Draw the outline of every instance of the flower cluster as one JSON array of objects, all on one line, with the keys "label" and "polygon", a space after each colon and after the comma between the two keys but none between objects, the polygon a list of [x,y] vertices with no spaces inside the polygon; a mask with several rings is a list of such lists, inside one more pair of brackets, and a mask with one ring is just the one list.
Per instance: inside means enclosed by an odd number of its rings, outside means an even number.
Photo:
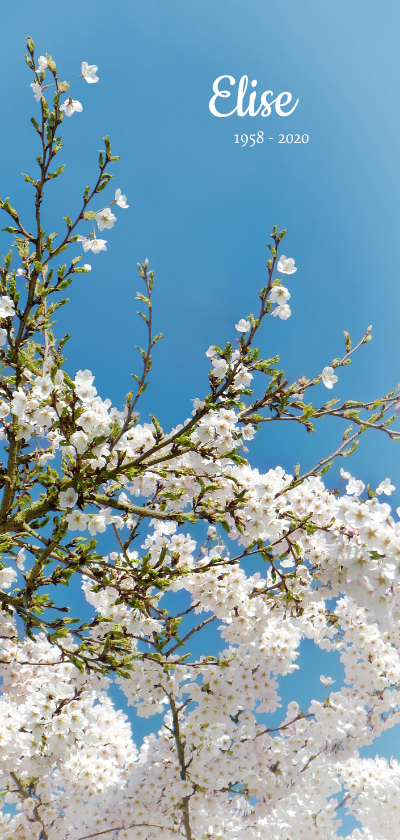
[{"label": "flower cluster", "polygon": [[[170,836],[184,832],[189,818],[192,835],[280,840],[285,837],[335,838],[341,823],[337,811],[343,802],[360,823],[365,834],[395,840],[397,830],[398,762],[358,758],[358,750],[400,720],[400,649],[397,633],[380,629],[370,610],[348,595],[338,595],[333,613],[312,585],[311,566],[303,556],[296,570],[303,590],[302,611],[288,610],[288,600],[267,597],[264,580],[231,563],[222,542],[193,558],[195,544],[188,535],[179,537],[173,527],[154,522],[154,533],[142,544],[155,566],[161,551],[184,562],[189,572],[172,585],[172,593],[183,588],[190,593],[193,617],[204,611],[208,618],[191,627],[197,633],[213,618],[220,622],[221,648],[217,654],[182,660],[175,649],[158,657],[151,653],[171,618],[170,610],[163,611],[163,594],[153,592],[150,605],[157,619],[121,603],[121,581],[129,588],[126,560],[122,555],[103,559],[114,561],[114,585],[97,591],[88,577],[83,584],[86,597],[102,617],[124,632],[137,654],[128,679],[117,678],[118,684],[141,716],[165,714],[159,734],[146,738],[138,754],[125,717],[115,710],[106,693],[108,682],[104,677],[83,675],[43,637],[19,643],[12,619],[4,617],[2,629],[2,760],[0,767],[5,805],[17,805],[17,813],[2,816],[3,837],[20,840],[46,832],[49,840],[70,836],[76,840],[96,831],[114,830],[119,838]],[[279,708],[278,677],[293,672],[301,639],[307,637],[325,651],[338,650],[344,669],[343,687],[311,702],[304,711],[293,701],[282,714],[280,722],[269,728],[266,716]],[[73,639],[65,638],[65,651],[74,654]],[[93,641],[102,634],[100,625],[92,630]],[[138,566],[138,552],[132,553],[128,561]],[[327,689],[333,680],[320,676]],[[364,836],[357,828],[350,840]],[[275,473],[276,487],[285,478]]]},{"label": "flower cluster", "polygon": [[[105,229],[111,229],[118,218],[111,211],[110,206],[105,206],[99,212],[91,211],[84,214],[83,218],[92,220],[97,223],[97,227],[101,232]],[[93,232],[87,236],[78,235],[75,239],[75,241],[81,242],[85,253],[90,250],[92,253],[97,254],[101,251],[107,251],[106,245],[107,241],[96,237],[94,226],[93,227]],[[126,196],[121,194],[120,188],[117,188],[114,200],[111,205],[115,204],[124,209],[128,208]]]},{"label": "flower cluster", "polygon": [[[46,69],[55,70],[55,64],[51,56],[47,55],[39,57],[36,71],[37,81],[31,84],[35,99],[39,102],[43,100],[44,96],[43,92],[49,86],[44,84]],[[81,74],[79,78],[84,78],[87,83],[92,84],[98,82],[100,78],[96,75],[98,68],[94,65],[90,65],[86,62],[82,62],[81,67]],[[59,108],[69,118],[74,112],[83,112],[83,107],[81,103],[69,96]],[[68,89],[71,83],[64,82],[61,86],[64,91]]]}]

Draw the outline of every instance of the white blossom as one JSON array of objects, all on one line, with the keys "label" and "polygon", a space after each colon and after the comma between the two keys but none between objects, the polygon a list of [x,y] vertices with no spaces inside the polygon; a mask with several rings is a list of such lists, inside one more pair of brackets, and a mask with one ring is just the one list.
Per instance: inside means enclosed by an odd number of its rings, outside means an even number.
[{"label": "white blossom", "polygon": [[9,567],[0,568],[0,588],[5,589],[9,589],[16,580],[17,574],[13,568]]},{"label": "white blossom", "polygon": [[386,478],[385,480],[380,483],[376,490],[377,495],[381,495],[383,493],[388,496],[392,494],[392,493],[396,489],[394,485],[392,485],[389,478]]},{"label": "white blossom", "polygon": [[26,558],[26,554],[24,550],[25,549],[20,549],[15,559],[16,564],[17,566],[20,570],[24,570],[24,565]]},{"label": "white blossom", "polygon": [[66,519],[68,523],[68,529],[74,531],[74,530],[83,531],[86,529],[89,516],[78,509],[76,509],[66,515]]},{"label": "white blossom", "polygon": [[193,404],[193,414],[194,414],[205,406],[205,402],[206,401],[196,398],[192,400]]},{"label": "white blossom", "polygon": [[82,370],[78,370],[75,376],[74,381],[76,385],[92,385],[95,377],[89,369]]},{"label": "white blossom", "polygon": [[59,497],[59,503],[60,507],[74,507],[78,498],[78,495],[74,489],[71,487],[64,491],[60,492]]},{"label": "white blossom", "polygon": [[97,71],[98,67],[94,65],[90,65],[86,62],[82,62],[81,67],[81,73],[84,79],[89,83],[95,83],[99,81],[99,77],[96,76]]},{"label": "white blossom", "polygon": [[251,322],[242,318],[239,321],[235,326],[235,327],[237,331],[242,333],[246,333],[250,330],[251,326]]},{"label": "white blossom", "polygon": [[213,375],[215,375],[218,379],[222,379],[225,375],[228,369],[228,362],[224,359],[212,358]]},{"label": "white blossom", "polygon": [[64,112],[67,117],[71,117],[74,112],[82,112],[83,108],[82,104],[78,101],[71,98],[73,97],[68,97],[65,101],[60,107],[60,110]]},{"label": "white blossom", "polygon": [[334,373],[334,369],[330,366],[325,366],[322,372],[322,382],[328,389],[332,389],[334,384],[338,381],[338,377]]},{"label": "white blossom", "polygon": [[356,479],[350,476],[348,483],[346,487],[346,493],[349,495],[360,495],[364,491],[365,487],[362,481]]},{"label": "white blossom", "polygon": [[91,239],[91,243],[90,248],[94,254],[98,253],[102,250],[106,251],[107,250],[106,245],[106,240],[96,238],[92,240]]},{"label": "white blossom", "polygon": [[216,351],[214,346],[212,345],[210,345],[205,355],[209,358],[213,358],[217,355],[217,351]]},{"label": "white blossom", "polygon": [[15,307],[13,302],[8,296],[0,296],[0,318],[7,318],[15,316]]},{"label": "white blossom", "polygon": [[247,441],[251,440],[253,439],[255,435],[255,431],[254,427],[249,424],[243,428],[242,433],[242,438]]},{"label": "white blossom", "polygon": [[126,209],[130,206],[127,204],[127,200],[126,196],[121,194],[121,190],[117,187],[115,194],[115,201],[117,205],[123,209]]},{"label": "white blossom", "polygon": [[101,231],[105,229],[109,229],[113,227],[116,220],[116,216],[112,213],[109,207],[96,214],[95,219],[98,227]]},{"label": "white blossom", "polygon": [[105,517],[101,512],[91,517],[89,521],[89,529],[90,533],[94,536],[97,532],[104,533],[106,529],[106,521]]},{"label": "white blossom", "polygon": [[106,240],[99,239],[95,238],[85,237],[79,235],[76,240],[82,242],[83,248],[86,253],[89,249],[95,254],[99,253],[102,250],[107,250],[106,245]]},{"label": "white blossom", "polygon": [[320,679],[321,683],[327,687],[329,685],[333,684],[335,681],[330,677],[326,677],[322,675],[321,674]]},{"label": "white blossom", "polygon": [[289,274],[292,274],[298,270],[295,267],[295,262],[293,258],[287,258],[285,255],[281,255],[278,262],[277,267],[278,272]]},{"label": "white blossom", "polygon": [[288,304],[283,304],[278,306],[273,310],[272,314],[274,317],[279,316],[280,319],[284,320],[288,319],[291,315],[291,310]]},{"label": "white blossom", "polygon": [[41,85],[38,83],[31,83],[30,85],[32,89],[36,101],[41,101],[42,97],[43,97],[43,93]]},{"label": "white blossom", "polygon": [[346,480],[351,478],[351,476],[350,472],[346,471],[342,468],[340,468],[340,476],[342,480]]},{"label": "white blossom", "polygon": [[234,385],[236,388],[247,387],[249,386],[254,376],[244,367],[240,367],[235,375],[234,380]]},{"label": "white blossom", "polygon": [[92,239],[89,237],[85,237],[81,235],[77,235],[77,241],[82,242],[83,248],[85,252],[86,252],[92,248]]},{"label": "white blossom", "polygon": [[48,66],[48,61],[46,57],[42,55],[43,56],[39,56],[38,63],[38,68],[39,72],[44,72],[47,70]]},{"label": "white blossom", "polygon": [[287,288],[281,285],[277,285],[272,288],[270,295],[270,298],[269,298],[272,303],[284,304],[291,296]]},{"label": "white blossom", "polygon": [[77,431],[72,434],[70,438],[72,444],[75,448],[78,454],[83,454],[87,447],[88,441],[87,437],[83,431]]}]

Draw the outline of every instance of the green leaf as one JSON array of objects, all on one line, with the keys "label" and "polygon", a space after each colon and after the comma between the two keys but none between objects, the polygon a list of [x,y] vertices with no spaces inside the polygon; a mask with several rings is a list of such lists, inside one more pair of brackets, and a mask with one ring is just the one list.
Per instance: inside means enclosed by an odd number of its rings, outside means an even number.
[{"label": "green leaf", "polygon": [[114,176],[109,174],[110,173],[106,173],[98,186],[95,191],[97,193],[101,192],[107,186],[109,182]]},{"label": "green leaf", "polygon": [[40,129],[39,125],[36,120],[35,117],[31,117],[31,122],[35,129],[36,129],[38,133],[40,133]]},{"label": "green leaf", "polygon": [[152,304],[151,305],[151,300],[143,295],[141,293],[137,292],[136,299],[138,299],[146,303],[146,305],[150,308]]},{"label": "green leaf", "polygon": [[56,64],[50,55],[46,54],[49,70],[54,73],[56,72]]},{"label": "green leaf", "polygon": [[54,173],[48,173],[47,178],[47,180],[53,179],[59,176],[64,171],[66,164],[62,164]]},{"label": "green leaf", "polygon": [[357,440],[355,440],[349,450],[346,451],[342,453],[342,457],[347,457],[347,456],[352,454],[356,449],[358,445],[359,441]]},{"label": "green leaf", "polygon": [[158,434],[160,434],[162,433],[161,426],[156,416],[151,414],[150,415],[150,416]]},{"label": "green leaf", "polygon": [[304,422],[308,420],[309,418],[315,414],[315,410],[313,409],[312,404],[308,404],[310,405],[306,405],[302,415],[300,419]]},{"label": "green leaf", "polygon": [[72,281],[72,277],[69,277],[62,281],[58,287],[58,289],[62,290],[68,287],[69,285]]},{"label": "green leaf", "polygon": [[54,239],[57,235],[57,233],[53,233],[46,237],[46,247],[49,252],[53,251],[52,247],[52,243]]},{"label": "green leaf", "polygon": [[349,352],[351,348],[351,341],[350,334],[346,331],[344,331],[345,339],[345,343],[346,351]]},{"label": "green leaf", "polygon": [[64,371],[64,379],[66,383],[71,390],[73,390],[75,389],[75,385],[73,381],[69,375]]},{"label": "green leaf", "polygon": [[84,671],[84,667],[82,663],[78,658],[74,657],[70,657],[70,661],[82,674]]},{"label": "green leaf", "polygon": [[8,197],[6,199],[2,206],[13,218],[18,219],[18,215],[17,211],[13,208],[11,206],[8,201]]},{"label": "green leaf", "polygon": [[326,465],[317,473],[320,475],[321,475],[325,474],[329,470],[333,463],[333,460]]}]

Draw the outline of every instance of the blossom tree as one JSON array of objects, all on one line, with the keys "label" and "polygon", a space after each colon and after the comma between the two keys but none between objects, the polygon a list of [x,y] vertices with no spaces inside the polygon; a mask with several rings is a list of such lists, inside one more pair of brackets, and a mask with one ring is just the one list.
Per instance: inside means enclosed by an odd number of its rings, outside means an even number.
[{"label": "blossom tree", "polygon": [[[65,117],[79,118],[84,106],[70,95],[70,83],[60,81],[51,55],[36,57],[29,37],[27,63],[33,74],[32,90],[41,113],[31,119],[39,140],[38,175],[25,177],[34,193],[35,229],[30,233],[21,214],[5,198],[0,207],[12,220],[6,230],[14,237],[0,276],[1,437],[4,447],[0,517],[1,676],[0,772],[2,793],[1,836],[6,840],[168,839],[291,840],[338,837],[341,813],[350,812],[358,821],[350,840],[396,840],[400,799],[400,764],[395,760],[361,758],[358,751],[400,720],[400,523],[392,518],[389,504],[381,499],[396,488],[385,478],[375,492],[341,468],[345,491],[326,489],[321,476],[355,449],[362,434],[371,429],[398,441],[400,433],[392,429],[399,398],[397,388],[371,402],[331,399],[321,405],[312,401],[313,388],[321,382],[331,391],[354,352],[371,339],[370,326],[354,348],[345,332],[345,354],[316,374],[291,383],[277,366],[278,357],[263,360],[253,343],[271,315],[284,321],[291,315],[288,286],[297,270],[294,260],[279,253],[285,232],[273,228],[265,284],[259,294],[259,313],[238,320],[235,343],[208,347],[209,386],[181,425],[165,433],[155,415],[140,423],[138,405],[147,385],[155,343],[152,321],[154,274],[146,261],[138,265],[142,291],[137,294],[148,336],[135,386],[119,409],[98,396],[90,370],[69,371],[63,352],[66,339],[55,338],[53,313],[67,302],[58,296],[79,274],[91,271],[78,255],[58,267],[58,257],[77,242],[97,259],[108,243],[95,234],[112,229],[127,200],[119,188],[108,197],[113,157],[107,136],[95,186],[84,191],[81,211],[60,236],[43,231],[41,211],[47,183],[63,173],[52,162],[63,146],[58,132]],[[349,422],[338,447],[303,475],[298,464],[291,476],[278,466],[263,475],[245,459],[248,443],[264,423],[301,423],[308,432],[326,415]],[[340,655],[346,677],[333,691],[331,678],[321,675],[327,698],[302,709],[292,701],[272,725],[268,716],[280,708],[278,679],[294,671],[300,643],[303,638]],[[117,710],[106,692],[114,679],[139,717],[158,715],[154,732],[136,749],[127,717]],[[72,578],[81,581],[90,617],[75,616],[64,588]],[[80,79],[97,84],[97,67],[82,63]],[[100,542],[105,531],[115,540],[115,550],[103,555]],[[249,559],[257,557],[262,572],[249,574]],[[213,649],[207,647],[207,626],[214,624]],[[53,109],[46,99],[53,88]]]}]

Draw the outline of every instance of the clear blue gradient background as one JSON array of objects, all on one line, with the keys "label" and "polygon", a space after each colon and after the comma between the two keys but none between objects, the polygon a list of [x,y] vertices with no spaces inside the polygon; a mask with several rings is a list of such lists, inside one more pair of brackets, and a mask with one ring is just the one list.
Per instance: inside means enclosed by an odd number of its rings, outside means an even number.
[{"label": "clear blue gradient background", "polygon": [[[78,212],[84,187],[97,176],[97,153],[107,132],[118,155],[113,184],[129,196],[130,210],[119,212],[116,226],[102,235],[108,240],[108,252],[90,256],[91,275],[78,277],[68,291],[71,301],[58,317],[58,332],[73,332],[67,347],[69,371],[87,367],[95,373],[98,392],[120,406],[140,366],[135,345],[145,341],[143,325],[136,316],[137,262],[148,257],[156,272],[155,327],[166,335],[155,351],[151,384],[142,402],[142,420],[149,411],[157,413],[165,429],[189,416],[192,398],[206,393],[209,364],[204,355],[207,345],[235,338],[234,322],[258,308],[258,292],[265,280],[268,235],[274,223],[289,230],[282,251],[296,259],[298,273],[290,278],[292,317],[286,322],[268,318],[261,340],[263,354],[279,353],[290,380],[304,374],[311,377],[344,351],[343,329],[357,341],[372,322],[374,340],[359,352],[350,367],[342,370],[332,395],[365,399],[380,395],[398,383],[399,376],[399,78],[400,7],[397,0],[337,0],[330,2],[287,0],[156,0],[58,4],[44,0],[38,9],[27,0],[2,6],[1,99],[2,126],[1,191],[29,223],[31,188],[20,175],[21,170],[35,176],[38,141],[28,118],[39,111],[29,87],[32,77],[24,62],[26,34],[34,37],[38,55],[48,51],[56,59],[61,79],[77,76],[82,59],[99,66],[100,83],[91,87],[81,80],[72,86],[72,96],[82,102],[84,111],[64,121],[66,176],[49,186],[45,211],[47,231],[65,229],[61,216]],[[290,471],[298,460],[307,469],[339,444],[343,429],[340,423],[324,422],[313,436],[290,424],[267,425],[250,446],[251,463],[263,470],[280,464]],[[290,91],[300,103],[291,117],[215,119],[208,110],[214,78],[223,74],[258,80],[257,90]],[[394,507],[400,503],[400,446],[372,432],[343,466],[373,487],[388,475],[399,489],[391,500]],[[305,644],[301,654],[306,670],[286,679],[283,697],[307,705],[311,696],[324,698],[319,673],[340,677],[340,666]],[[400,754],[400,736],[392,730],[366,753]],[[275,139],[251,148],[234,144],[234,135],[259,131]],[[309,145],[278,145],[278,133],[308,133]],[[134,727],[136,737],[153,726],[152,719]],[[338,467],[326,478],[331,487],[337,484]],[[324,401],[329,395],[321,385],[314,398]],[[2,234],[2,254],[7,250],[7,234]]]}]

